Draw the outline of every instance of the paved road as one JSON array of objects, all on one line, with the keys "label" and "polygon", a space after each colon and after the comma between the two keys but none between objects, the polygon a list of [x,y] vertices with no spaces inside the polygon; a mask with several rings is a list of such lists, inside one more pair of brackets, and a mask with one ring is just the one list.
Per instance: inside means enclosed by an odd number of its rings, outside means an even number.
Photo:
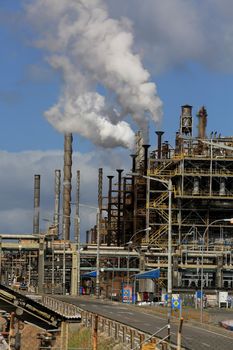
[{"label": "paved road", "polygon": [[[100,300],[90,299],[84,298],[60,297],[58,298],[76,305],[85,310],[90,311],[131,326],[150,334],[154,334],[158,330],[166,324],[166,320],[161,316],[148,314],[144,311],[140,310],[140,307],[131,307],[127,305]],[[182,346],[190,350],[233,350],[233,332],[226,331],[223,329],[219,329],[219,331],[215,328],[210,331],[206,325],[200,326],[185,323],[183,327],[183,335]],[[176,343],[177,322],[172,323],[171,328],[172,342]],[[166,335],[166,331],[162,331],[160,335],[162,337]],[[232,313],[232,320],[233,318],[233,311]]]}]

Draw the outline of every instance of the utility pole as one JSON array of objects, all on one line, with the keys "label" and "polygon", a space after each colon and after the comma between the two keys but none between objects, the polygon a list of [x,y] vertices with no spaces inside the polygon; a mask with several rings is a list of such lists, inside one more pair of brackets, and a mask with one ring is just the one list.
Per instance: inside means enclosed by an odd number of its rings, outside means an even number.
[{"label": "utility pole", "polygon": [[101,209],[97,208],[97,217],[96,215],[97,222],[97,249],[96,266],[96,297],[99,298],[100,294],[100,210]]}]

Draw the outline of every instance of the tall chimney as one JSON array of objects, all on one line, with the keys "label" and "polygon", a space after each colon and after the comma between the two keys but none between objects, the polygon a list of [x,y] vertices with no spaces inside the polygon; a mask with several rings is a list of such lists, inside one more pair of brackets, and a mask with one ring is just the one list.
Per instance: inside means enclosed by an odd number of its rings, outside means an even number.
[{"label": "tall chimney", "polygon": [[107,176],[107,177],[109,180],[108,198],[108,222],[107,239],[107,245],[109,245],[111,244],[112,236],[111,238],[112,233],[111,226],[111,220],[112,198],[112,180],[114,176]]},{"label": "tall chimney", "polygon": [[102,214],[102,210],[103,192],[103,169],[101,168],[99,168],[98,179],[98,199],[99,217],[99,221],[100,239],[100,243],[103,237],[101,237],[101,230]]},{"label": "tall chimney", "polygon": [[75,207],[75,213],[76,219],[75,217],[74,234],[74,238],[75,242],[79,244],[80,242],[80,220],[79,211],[80,193],[80,170],[77,170],[76,177],[76,190]]},{"label": "tall chimney", "polygon": [[133,173],[136,172],[136,159],[137,155],[135,154],[131,154],[132,160],[132,171]]},{"label": "tall chimney", "polygon": [[156,131],[157,139],[157,158],[160,159],[161,159],[161,155],[162,143],[162,135],[165,133],[162,131]]},{"label": "tall chimney", "polygon": [[122,210],[123,214],[123,225],[122,230],[123,234],[122,241],[125,245],[126,241],[127,243],[126,238],[126,219],[127,221],[126,212],[126,208],[127,192],[127,179],[125,176],[123,179],[123,206]]},{"label": "tall chimney", "polygon": [[118,208],[117,225],[117,243],[118,247],[120,245],[121,237],[121,185],[122,175],[123,169],[118,169],[116,170],[118,173]]},{"label": "tall chimney", "polygon": [[143,145],[144,151],[144,175],[147,175],[148,165],[148,150],[150,146],[151,145]]},{"label": "tall chimney", "polygon": [[[133,174],[132,179],[132,186],[131,193],[132,199],[133,217],[132,228],[132,232],[136,232],[136,214],[137,204],[135,198],[136,198],[135,183],[135,177]],[[137,155],[133,154],[131,155],[132,159],[132,173],[135,173],[136,171],[136,159]]]},{"label": "tall chimney", "polygon": [[198,137],[202,139],[204,139],[206,137],[206,133],[207,117],[207,112],[204,106],[202,106],[198,112],[197,115],[198,119],[199,117],[198,128]]},{"label": "tall chimney", "polygon": [[63,239],[66,240],[70,240],[70,227],[71,201],[71,192],[72,184],[71,186],[72,174],[72,144],[73,138],[71,133],[66,133],[64,137],[64,167],[63,188]]},{"label": "tall chimney", "polygon": [[40,207],[40,175],[34,175],[34,208],[33,225],[33,234],[39,234],[39,225]]},{"label": "tall chimney", "polygon": [[58,237],[59,235],[60,209],[60,200],[61,182],[61,171],[59,170],[55,170],[55,195],[54,212],[54,216],[53,220],[55,236]]}]

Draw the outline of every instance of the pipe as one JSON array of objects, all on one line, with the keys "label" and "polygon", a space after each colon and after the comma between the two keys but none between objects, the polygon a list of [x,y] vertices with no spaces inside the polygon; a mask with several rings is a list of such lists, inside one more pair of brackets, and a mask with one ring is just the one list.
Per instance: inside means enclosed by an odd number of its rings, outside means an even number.
[{"label": "pipe", "polygon": [[39,234],[39,225],[40,207],[40,175],[34,175],[34,208],[33,225],[33,234]]},{"label": "pipe", "polygon": [[55,236],[58,237],[59,235],[59,224],[60,206],[60,200],[61,182],[61,171],[59,170],[55,170],[55,194],[54,213],[54,219],[53,217],[54,230]]},{"label": "pipe", "polygon": [[136,159],[137,155],[135,154],[131,154],[132,160],[132,171],[133,173],[136,172]]},{"label": "pipe", "polygon": [[123,237],[123,242],[125,245],[126,241],[127,243],[125,234],[126,232],[126,224],[127,220],[126,209],[126,205],[127,189],[127,180],[124,176],[123,181],[123,206],[122,210],[123,214],[123,225],[122,229]]},{"label": "pipe", "polygon": [[71,133],[66,133],[64,137],[64,168],[63,189],[63,239],[66,240],[70,240],[70,224],[71,204],[71,192],[72,184],[71,186],[72,174],[72,144],[73,138]]},{"label": "pipe", "polygon": [[[137,216],[136,217],[137,207],[136,203],[137,205],[135,198],[136,200],[135,181],[135,176],[132,176],[132,193],[131,191],[132,199],[133,217],[132,228],[132,232],[136,232]],[[135,173],[136,171],[136,159],[137,155],[133,154],[131,155],[132,159],[132,173]]]},{"label": "pipe", "polygon": [[162,135],[165,133],[162,131],[157,131],[155,132],[157,136],[157,158],[160,159],[161,159],[162,142]]},{"label": "pipe", "polygon": [[[101,230],[102,209],[103,193],[103,169],[101,168],[99,168],[98,179],[98,200],[99,216],[99,229]],[[100,236],[100,240],[101,242],[101,238]]]},{"label": "pipe", "polygon": [[80,192],[80,170],[77,170],[76,177],[76,190],[75,207],[75,218],[74,233],[74,237],[75,241],[79,246],[80,242],[80,223],[79,210]]},{"label": "pipe", "polygon": [[151,145],[145,145],[141,146],[144,148],[144,175],[147,175],[148,165],[148,150],[150,146]]},{"label": "pipe", "polygon": [[111,243],[112,238],[111,236],[112,232],[111,227],[111,215],[112,193],[112,178],[113,180],[114,176],[107,176],[107,177],[109,180],[108,198],[108,223],[107,228],[108,226],[107,233],[107,245],[109,246]]},{"label": "pipe", "polygon": [[121,240],[121,185],[122,175],[123,169],[118,169],[116,170],[118,173],[118,203],[117,208],[118,206],[117,215],[117,234],[116,241],[117,239],[117,244],[119,247]]}]

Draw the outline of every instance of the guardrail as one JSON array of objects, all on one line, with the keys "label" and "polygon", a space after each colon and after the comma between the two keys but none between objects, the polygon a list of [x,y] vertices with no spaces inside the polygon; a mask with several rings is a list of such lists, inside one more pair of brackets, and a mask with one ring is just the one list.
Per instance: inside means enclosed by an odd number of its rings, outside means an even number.
[{"label": "guardrail", "polygon": [[68,318],[74,318],[81,317],[81,315],[80,308],[72,304],[61,301],[49,296],[45,295],[43,296],[42,297],[42,304],[49,308],[50,309]]},{"label": "guardrail", "polygon": [[[162,340],[159,336],[159,330],[153,335],[134,328],[130,326],[94,313],[84,310],[74,305],[55,299],[50,296],[44,296],[42,299],[43,304],[48,307],[59,313],[64,313],[64,316],[71,316],[71,314],[79,312],[81,315],[81,321],[87,328],[97,329],[97,333],[104,333],[108,336],[121,343],[125,344],[128,349],[138,350],[142,350],[145,344],[149,343],[153,343],[155,349],[168,350],[173,350],[177,349],[177,346],[172,344],[168,345],[167,340]],[[165,328],[164,326],[161,330]]]}]

